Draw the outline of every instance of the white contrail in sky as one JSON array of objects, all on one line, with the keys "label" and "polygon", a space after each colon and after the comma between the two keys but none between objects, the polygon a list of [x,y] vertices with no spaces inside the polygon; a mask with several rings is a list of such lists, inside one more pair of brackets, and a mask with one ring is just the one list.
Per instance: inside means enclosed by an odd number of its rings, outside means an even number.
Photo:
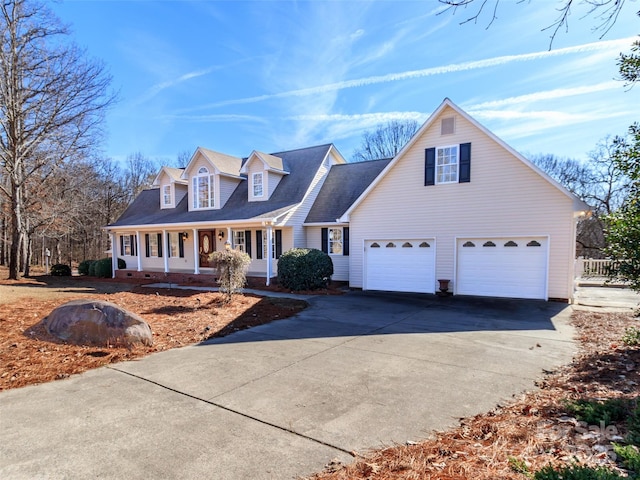
[{"label": "white contrail in sky", "polygon": [[423,77],[498,66],[516,62],[521,62],[571,54],[627,47],[636,37],[629,37],[613,40],[596,42],[558,49],[524,54],[500,56],[482,60],[466,62],[428,68],[348,80],[307,88],[243,98],[221,101],[198,107],[191,110],[196,110],[233,105],[254,103],[276,98],[295,97],[314,95],[351,88]]}]

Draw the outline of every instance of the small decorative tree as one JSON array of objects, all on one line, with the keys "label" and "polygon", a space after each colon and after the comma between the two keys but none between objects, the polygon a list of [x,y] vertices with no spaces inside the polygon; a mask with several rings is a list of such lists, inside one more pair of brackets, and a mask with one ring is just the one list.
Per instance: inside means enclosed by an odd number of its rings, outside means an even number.
[{"label": "small decorative tree", "polygon": [[214,252],[211,263],[213,267],[217,269],[218,277],[218,282],[220,286],[220,291],[226,293],[226,301],[230,302],[233,294],[238,292],[246,283],[246,274],[248,267],[251,262],[251,258],[245,253],[238,250],[227,249],[223,251]]}]

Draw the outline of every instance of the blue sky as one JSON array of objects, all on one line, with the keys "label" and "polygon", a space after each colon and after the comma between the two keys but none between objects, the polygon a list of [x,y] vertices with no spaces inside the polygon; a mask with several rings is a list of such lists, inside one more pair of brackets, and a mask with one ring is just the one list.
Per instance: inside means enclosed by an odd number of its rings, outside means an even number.
[{"label": "blue sky", "polygon": [[138,151],[163,163],[175,164],[178,153],[203,147],[243,157],[255,150],[273,152],[332,142],[349,160],[364,131],[392,119],[414,119],[422,123],[447,96],[515,149],[526,154],[549,153],[583,160],[604,136],[624,134],[631,123],[639,120],[640,88],[626,88],[618,78],[616,62],[619,52],[627,52],[640,31],[639,4],[628,2],[615,25],[604,38],[592,29],[600,23],[580,7],[572,11],[568,34],[561,30],[549,51],[549,31],[540,31],[556,19],[557,0],[501,1],[497,20],[488,28],[489,16],[461,25],[477,7],[446,13],[436,0],[402,1],[133,1],[68,0],[51,6],[56,14],[71,27],[73,39],[95,57],[103,61],[113,77],[113,87],[119,91],[119,101],[108,113],[104,153],[119,161]]}]

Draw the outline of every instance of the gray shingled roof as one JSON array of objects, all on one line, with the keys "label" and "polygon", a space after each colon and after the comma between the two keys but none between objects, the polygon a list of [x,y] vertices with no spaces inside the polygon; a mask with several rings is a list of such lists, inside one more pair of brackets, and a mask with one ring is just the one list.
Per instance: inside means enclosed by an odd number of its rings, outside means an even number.
[{"label": "gray shingled roof", "polygon": [[354,202],[389,163],[391,158],[371,161],[333,165],[304,223],[321,223],[334,222],[343,215]]},{"label": "gray shingled roof", "polygon": [[291,174],[283,177],[268,201],[248,202],[248,184],[247,180],[242,180],[222,209],[214,210],[188,211],[188,196],[184,197],[174,209],[160,209],[160,189],[144,190],[116,221],[108,226],[126,226],[219,221],[270,218],[283,213],[302,201],[314,177],[332,145],[318,146],[272,154],[283,159],[283,168]]}]

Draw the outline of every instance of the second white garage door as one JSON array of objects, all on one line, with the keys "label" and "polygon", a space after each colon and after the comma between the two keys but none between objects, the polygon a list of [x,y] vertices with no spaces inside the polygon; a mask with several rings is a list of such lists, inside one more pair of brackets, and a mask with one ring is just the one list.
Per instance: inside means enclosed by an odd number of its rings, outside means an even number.
[{"label": "second white garage door", "polygon": [[431,239],[405,239],[403,240],[375,240],[365,241],[365,289],[406,292],[429,293],[435,293],[435,241]]},{"label": "second white garage door", "polygon": [[456,294],[518,298],[547,299],[547,261],[548,241],[547,237],[535,237],[525,238],[479,238],[457,239],[457,279]]}]

